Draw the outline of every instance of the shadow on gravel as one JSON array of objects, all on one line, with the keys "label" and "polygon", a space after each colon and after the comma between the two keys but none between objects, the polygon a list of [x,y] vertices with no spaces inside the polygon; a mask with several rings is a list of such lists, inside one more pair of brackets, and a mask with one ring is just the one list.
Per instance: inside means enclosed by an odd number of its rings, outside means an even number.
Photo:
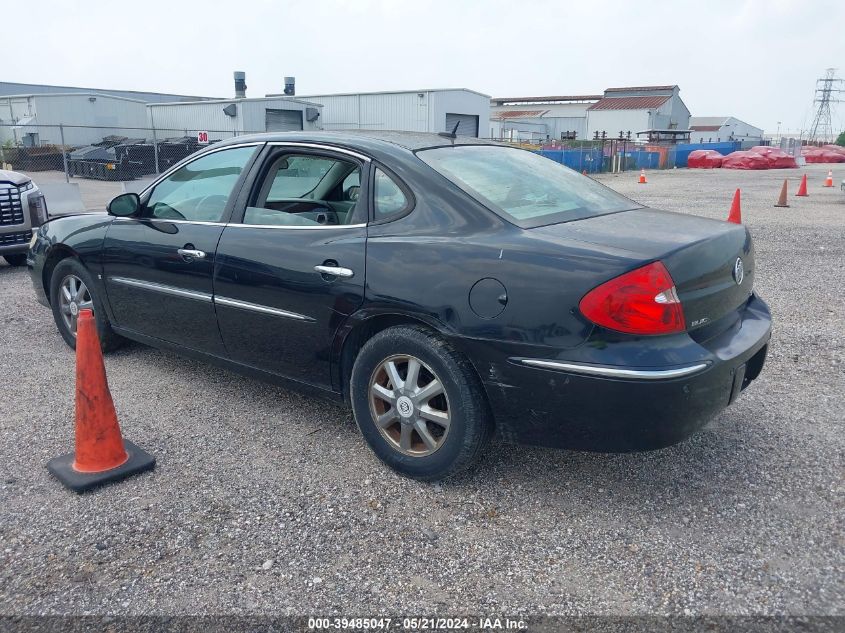
[{"label": "shadow on gravel", "polygon": [[[475,469],[458,475],[443,483],[448,488],[470,492],[478,489],[493,490],[498,486],[547,489],[549,493],[595,488],[605,491],[591,494],[628,499],[632,505],[654,497],[655,493],[683,497],[687,502],[698,497],[711,496],[716,489],[729,494],[745,494],[749,487],[765,481],[765,463],[790,450],[784,436],[760,433],[749,397],[748,402],[740,400],[699,433],[681,444],[656,451],[620,454],[590,453],[505,444],[495,439]],[[314,420],[314,408],[319,408],[320,426],[329,425],[333,432],[342,434],[342,441],[356,441],[358,431],[350,410],[342,406],[182,357],[134,343],[130,343],[107,358],[146,363],[159,367],[166,365],[166,373],[179,376],[183,384],[193,384],[198,398],[207,393],[235,392],[263,412],[272,412],[283,395],[287,417]],[[272,418],[264,423],[273,424]]]}]

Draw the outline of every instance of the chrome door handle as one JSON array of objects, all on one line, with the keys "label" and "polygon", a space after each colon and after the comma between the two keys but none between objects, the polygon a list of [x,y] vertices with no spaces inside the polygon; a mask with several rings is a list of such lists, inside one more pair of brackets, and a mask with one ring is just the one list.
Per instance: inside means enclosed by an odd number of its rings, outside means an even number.
[{"label": "chrome door handle", "polygon": [[342,267],[334,266],[317,265],[313,268],[321,274],[334,276],[344,278],[350,278],[354,276],[354,272],[350,269]]},{"label": "chrome door handle", "polygon": [[200,250],[188,249],[181,248],[177,249],[177,253],[185,259],[203,259],[206,257],[206,253]]}]

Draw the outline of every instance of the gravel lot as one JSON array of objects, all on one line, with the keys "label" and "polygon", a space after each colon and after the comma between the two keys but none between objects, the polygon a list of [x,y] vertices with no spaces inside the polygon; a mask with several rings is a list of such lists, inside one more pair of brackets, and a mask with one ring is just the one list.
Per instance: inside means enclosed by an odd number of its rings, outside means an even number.
[{"label": "gravel lot", "polygon": [[[763,376],[703,432],[679,446],[644,454],[602,455],[493,444],[477,471],[438,486],[405,480],[382,467],[362,441],[347,410],[136,344],[106,358],[109,380],[125,435],[158,457],[156,471],[80,497],[50,478],[44,463],[72,447],[73,356],[56,331],[50,312],[35,302],[26,271],[0,265],[0,346],[5,378],[0,395],[0,614],[194,614],[201,613],[352,614],[845,614],[843,511],[843,434],[845,379],[845,194],[835,189],[821,189],[827,165],[804,168],[810,176],[810,198],[794,198],[799,170],[760,172],[680,170],[648,173],[649,185],[637,185],[635,173],[600,178],[611,186],[653,206],[725,219],[735,187],[743,187],[743,217],[757,241],[757,288],[772,308],[776,329]],[[790,210],[772,207],[785,175],[790,174]]]}]

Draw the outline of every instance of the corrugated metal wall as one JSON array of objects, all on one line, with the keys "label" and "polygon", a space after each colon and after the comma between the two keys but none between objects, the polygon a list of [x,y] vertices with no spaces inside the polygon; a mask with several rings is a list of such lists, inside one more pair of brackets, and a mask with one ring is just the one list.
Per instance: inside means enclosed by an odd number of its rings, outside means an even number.
[{"label": "corrugated metal wall", "polygon": [[323,104],[323,128],[329,130],[359,129],[380,130],[428,131],[428,121],[430,113],[430,105],[429,92],[418,93],[403,93],[309,96],[307,100]]},{"label": "corrugated metal wall", "polygon": [[0,123],[27,122],[27,124],[14,129],[4,125],[0,127],[0,142],[10,139],[20,141],[25,134],[37,133],[38,144],[59,144],[61,137],[60,129],[52,126],[64,125],[64,142],[69,145],[83,145],[99,141],[104,136],[112,134],[141,138],[146,136],[143,130],[147,125],[146,105],[142,102],[116,98],[105,95],[68,94],[64,95],[33,95],[28,97],[10,98],[0,97]]},{"label": "corrugated metal wall", "polygon": [[368,129],[373,130],[395,130],[425,132],[440,132],[446,130],[446,112],[479,116],[479,128],[482,135],[489,126],[489,97],[465,90],[431,91],[337,95],[309,95],[301,98],[323,104],[323,128],[329,130]]},{"label": "corrugated metal wall", "polygon": [[[201,130],[208,131],[214,141],[243,134],[262,132],[266,130],[266,110],[295,110],[302,113],[303,125],[304,129],[321,129],[322,116],[315,122],[306,121],[305,111],[310,107],[320,108],[319,106],[285,98],[253,99],[173,104],[148,105],[149,127],[156,127],[158,139],[164,136],[192,135]],[[236,109],[235,117],[224,114],[224,108],[233,103]]]}]

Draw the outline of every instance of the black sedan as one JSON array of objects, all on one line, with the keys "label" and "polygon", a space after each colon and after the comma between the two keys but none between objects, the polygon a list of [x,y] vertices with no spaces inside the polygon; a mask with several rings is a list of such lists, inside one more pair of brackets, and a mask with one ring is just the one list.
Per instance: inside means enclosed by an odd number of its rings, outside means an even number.
[{"label": "black sedan", "polygon": [[646,208],[577,173],[527,150],[446,135],[355,133],[272,134],[234,138],[197,153],[165,173],[140,194],[126,193],[111,201],[108,213],[53,219],[37,231],[27,260],[40,302],[51,307],[61,335],[73,348],[78,310],[93,307],[104,351],[128,338],[350,403],[364,438],[383,461],[403,474],[427,480],[445,477],[472,463],[494,432],[504,440],[587,450],[623,451],[659,448],[685,439],[733,401],[762,370],[771,328],[769,308],[753,291],[755,268],[752,240],[745,226]]}]

